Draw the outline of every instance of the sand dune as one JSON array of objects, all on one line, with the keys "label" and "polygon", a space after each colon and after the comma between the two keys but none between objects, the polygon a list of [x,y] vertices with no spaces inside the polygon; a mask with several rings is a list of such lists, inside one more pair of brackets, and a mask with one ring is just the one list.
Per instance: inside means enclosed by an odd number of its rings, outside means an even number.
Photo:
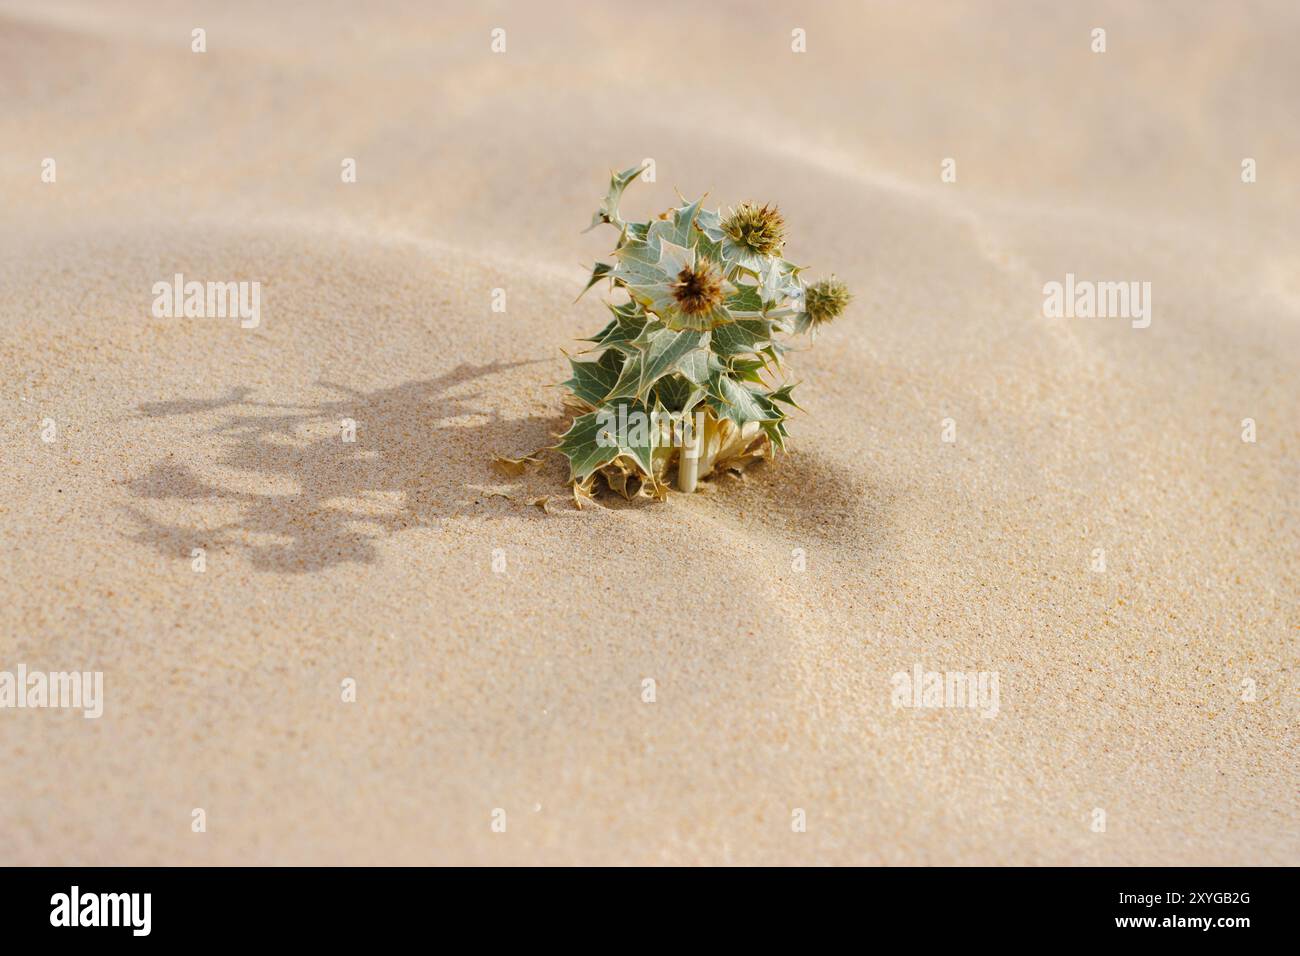
[{"label": "sand dune", "polygon": [[[0,669],[103,671],[104,717],[51,710],[0,710],[2,863],[844,863],[1223,864],[1296,862],[1296,702],[1300,305],[1300,68],[1291,50],[1300,18],[1290,4],[1018,4],[666,4],[631,18],[578,5],[0,2],[0,371],[4,379]],[[611,235],[582,232],[609,170],[651,156],[659,175],[626,197],[638,216],[707,190],[712,203],[776,200],[792,225],[791,256],[837,274],[858,292],[851,312],[791,360],[803,397],[788,456],[698,495],[573,511],[560,458],[514,481],[489,471],[490,454],[531,452],[562,429],[563,349],[602,324],[598,297],[572,301]],[[1153,322],[1043,318],[1043,288],[1066,277],[1152,283]],[[174,276],[262,284],[261,322],[153,317],[151,287]],[[916,667],[999,674],[998,715],[893,707],[891,679]],[[1258,159],[1258,182],[1240,182],[1242,157]],[[791,28],[807,29],[808,53],[790,52]],[[1108,52],[1088,50],[1096,25],[1108,28]],[[508,30],[507,53],[490,53],[492,28]],[[943,158],[957,158],[958,182],[939,182]],[[207,53],[189,51],[193,27],[207,29]],[[358,182],[340,182],[342,158],[357,159]],[[555,495],[549,515],[526,502]]]}]

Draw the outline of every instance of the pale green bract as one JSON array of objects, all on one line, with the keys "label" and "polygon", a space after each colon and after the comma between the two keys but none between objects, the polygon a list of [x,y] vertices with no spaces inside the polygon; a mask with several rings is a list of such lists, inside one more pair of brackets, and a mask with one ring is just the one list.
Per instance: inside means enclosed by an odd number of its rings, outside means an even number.
[{"label": "pale green bract", "polygon": [[[620,211],[623,193],[646,167],[634,167],[612,174],[607,194],[593,215],[591,225],[612,224],[620,233],[610,262],[597,262],[583,292],[602,282],[627,294],[627,301],[609,306],[613,318],[590,342],[587,355],[570,359],[572,377],[563,383],[576,416],[557,447],[568,458],[577,503],[590,498],[597,475],[623,496],[665,497],[677,466],[678,485],[692,491],[696,480],[727,470],[739,470],[785,446],[787,410],[795,406],[792,384],[785,383],[782,336],[808,332],[815,326],[804,309],[806,287],[798,265],[739,243],[724,228],[724,214],[701,207],[701,201],[684,203],[647,222],[625,222]],[[683,447],[696,449],[688,468]],[[777,216],[774,228],[782,231],[785,223]]]}]

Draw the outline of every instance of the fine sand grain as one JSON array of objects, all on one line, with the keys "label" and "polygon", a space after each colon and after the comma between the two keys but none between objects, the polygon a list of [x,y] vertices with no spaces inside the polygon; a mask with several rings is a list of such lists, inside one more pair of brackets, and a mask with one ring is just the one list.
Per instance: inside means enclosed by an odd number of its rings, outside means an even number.
[{"label": "fine sand grain", "polygon": [[[1300,103],[1299,12],[1293,3],[657,4],[647,9],[579,4],[0,1],[0,478],[0,669],[103,671],[105,714],[0,709],[0,864],[448,863],[1283,864],[1297,862],[1296,554],[1300,553]],[[790,257],[848,281],[857,303],[809,349],[790,356],[803,404],[786,457],[692,497],[573,510],[559,458],[515,480],[491,472],[491,453],[527,454],[560,430],[561,352],[604,321],[598,294],[573,303],[592,261],[613,247],[609,230],[582,234],[609,172],[654,157],[658,182],[632,186],[626,208],[640,219],[685,196],[779,202],[791,226]],[[152,316],[152,283],[173,277],[262,283],[262,324]],[[1152,282],[1153,321],[1043,318],[1044,282],[1080,279]],[[893,707],[891,676],[923,670],[998,672],[999,713]],[[1107,53],[1089,50],[1093,27],[1108,29]],[[190,52],[192,28],[207,29],[207,53]],[[492,28],[507,29],[507,53],[490,52]],[[357,159],[358,183],[340,182],[343,158]],[[956,158],[957,183],[939,182],[943,158]],[[807,53],[790,52],[792,28],[807,30]],[[1258,182],[1240,182],[1244,157],[1257,160]],[[550,515],[526,502],[553,494]]]}]

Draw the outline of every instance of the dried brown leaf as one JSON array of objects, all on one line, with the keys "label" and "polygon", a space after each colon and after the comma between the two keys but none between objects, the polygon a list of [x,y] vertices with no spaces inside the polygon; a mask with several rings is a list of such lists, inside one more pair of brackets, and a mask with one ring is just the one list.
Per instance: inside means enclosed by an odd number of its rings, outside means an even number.
[{"label": "dried brown leaf", "polygon": [[511,458],[495,454],[490,465],[494,470],[507,477],[518,477],[543,463],[539,455],[546,449],[541,449],[526,456],[519,458]]}]

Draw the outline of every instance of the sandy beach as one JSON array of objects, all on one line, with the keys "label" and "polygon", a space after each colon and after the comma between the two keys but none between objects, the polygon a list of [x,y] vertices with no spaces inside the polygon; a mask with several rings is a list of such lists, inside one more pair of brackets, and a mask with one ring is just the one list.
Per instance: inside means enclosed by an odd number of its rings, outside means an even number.
[{"label": "sandy beach", "polygon": [[[0,671],[102,672],[102,716],[65,708],[0,708],[0,864],[1296,864],[1298,857],[1297,572],[1300,537],[1300,10],[1290,3],[663,3],[647,9],[572,3],[0,2],[0,478]],[[707,206],[777,202],[791,227],[787,256],[849,283],[854,306],[788,362],[801,389],[787,454],[692,496],[574,509],[561,456],[515,479],[491,471],[491,455],[531,453],[563,430],[564,353],[605,324],[600,292],[573,301],[614,234],[585,229],[613,170],[650,158],[657,172],[624,200],[637,219],[708,192]],[[260,283],[259,320],[154,315],[154,283],[186,279]],[[1044,285],[1076,281],[1149,283],[1150,318],[1045,316]],[[995,673],[995,708],[898,706],[897,674]]]}]

